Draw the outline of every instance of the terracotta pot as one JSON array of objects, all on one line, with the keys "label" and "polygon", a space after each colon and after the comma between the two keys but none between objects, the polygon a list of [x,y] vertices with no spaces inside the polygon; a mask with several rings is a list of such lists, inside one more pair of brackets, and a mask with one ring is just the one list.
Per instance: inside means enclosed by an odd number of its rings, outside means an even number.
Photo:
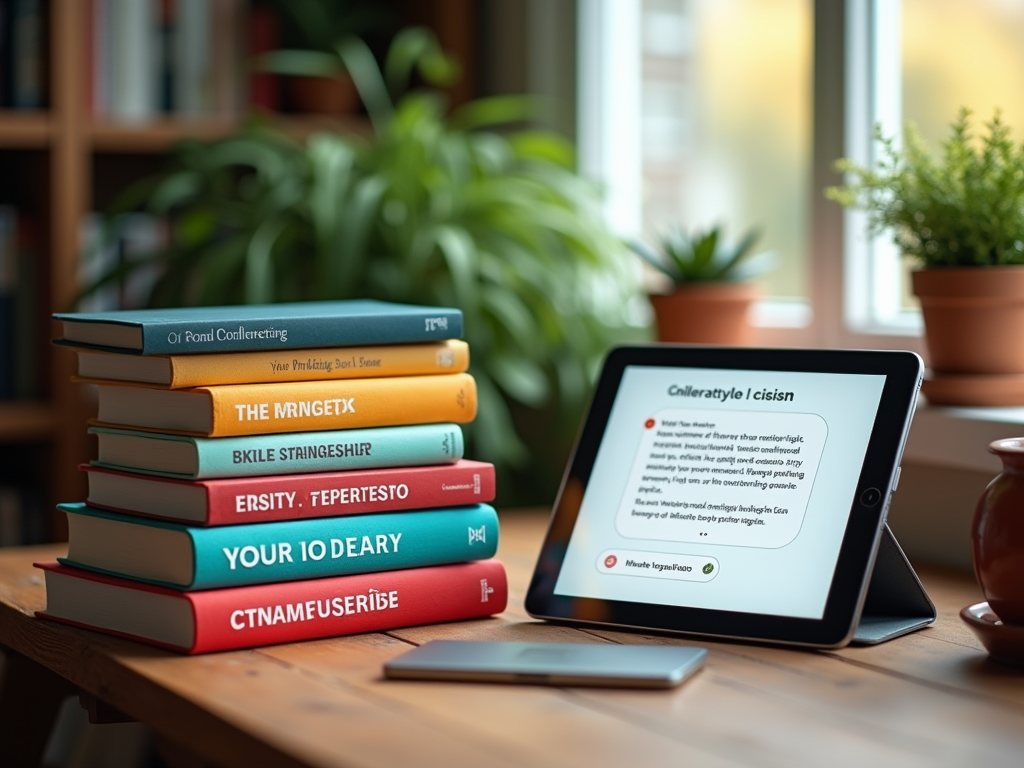
[{"label": "terracotta pot", "polygon": [[993,267],[932,268],[915,271],[912,275],[913,292],[921,302],[930,367],[934,372],[956,374],[1024,374],[1024,266]]},{"label": "terracotta pot", "polygon": [[289,106],[294,110],[303,113],[333,115],[348,114],[356,112],[360,104],[359,95],[351,78],[345,73],[336,77],[292,76],[285,78],[285,84]]},{"label": "terracotta pot", "polygon": [[747,345],[751,343],[753,329],[749,319],[749,311],[759,292],[758,285],[751,283],[698,283],[677,286],[673,293],[665,295],[652,295],[650,299],[655,313],[659,341],[714,344],[719,345]]},{"label": "terracotta pot", "polygon": [[991,481],[980,498],[976,508],[972,528],[972,556],[975,573],[991,609],[1007,624],[1024,625],[1024,438],[1010,438],[992,442],[988,449],[1003,461],[1003,471]]}]

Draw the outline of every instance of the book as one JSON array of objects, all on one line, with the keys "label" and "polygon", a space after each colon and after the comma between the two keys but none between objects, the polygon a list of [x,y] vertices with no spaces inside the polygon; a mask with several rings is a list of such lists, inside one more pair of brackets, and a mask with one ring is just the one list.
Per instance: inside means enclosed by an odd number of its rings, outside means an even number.
[{"label": "book", "polygon": [[409,568],[493,557],[498,543],[498,518],[493,506],[482,504],[426,510],[284,521],[232,526],[199,527],[110,512],[79,503],[57,505],[67,515],[69,544],[66,558],[58,558],[62,563],[188,591]]},{"label": "book", "polygon": [[483,617],[503,612],[507,603],[507,579],[502,563],[493,559],[476,562],[197,592],[182,592],[108,576],[50,562],[36,564],[45,574],[47,605],[40,617],[116,635],[191,654],[237,649]]},{"label": "book", "polygon": [[199,355],[159,355],[143,356],[77,349],[79,377],[93,381],[123,381],[175,389],[214,385],[365,378],[466,372],[469,366],[469,347],[463,340],[450,340],[427,343],[221,353],[210,353]]},{"label": "book", "polygon": [[154,118],[159,113],[159,84],[160,40],[156,3],[133,0],[110,0],[109,17],[110,73],[110,117],[118,121],[141,122]]},{"label": "book", "polygon": [[145,355],[220,352],[437,341],[462,337],[463,317],[460,309],[416,306],[371,300],[349,300],[236,306],[157,308],[87,313],[54,313],[53,318],[63,323],[63,337],[54,340],[58,344],[124,351]]},{"label": "book", "polygon": [[98,405],[96,422],[102,426],[118,426],[213,437],[444,422],[466,423],[474,419],[477,405],[475,381],[469,373],[326,381],[231,385],[168,390],[123,384],[104,384],[96,386]]},{"label": "book", "polygon": [[98,450],[93,465],[161,476],[188,479],[286,474],[449,463],[464,457],[464,439],[460,426],[450,423],[433,424],[222,438],[207,438],[97,427],[90,427],[89,432],[97,437]]},{"label": "book", "polygon": [[88,473],[88,504],[99,508],[204,526],[219,526],[464,505],[493,501],[495,493],[494,465],[484,462],[461,460],[452,464],[286,475],[265,475],[243,478],[185,481],[111,470],[85,465],[80,468]]}]

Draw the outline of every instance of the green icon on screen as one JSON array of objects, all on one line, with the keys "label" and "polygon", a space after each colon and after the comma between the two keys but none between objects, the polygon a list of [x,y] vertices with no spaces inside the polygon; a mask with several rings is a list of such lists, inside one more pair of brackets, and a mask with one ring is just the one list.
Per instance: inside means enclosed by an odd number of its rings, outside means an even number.
[{"label": "green icon on screen", "polygon": [[714,565],[709,562],[703,566],[702,572],[706,575],[711,573],[714,569]]}]

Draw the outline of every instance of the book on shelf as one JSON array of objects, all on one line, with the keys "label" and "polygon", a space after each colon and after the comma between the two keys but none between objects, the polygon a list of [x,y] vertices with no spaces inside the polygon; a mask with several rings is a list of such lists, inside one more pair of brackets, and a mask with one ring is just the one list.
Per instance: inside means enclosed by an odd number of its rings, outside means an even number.
[{"label": "book on shelf", "polygon": [[381,378],[229,385],[170,390],[123,384],[101,384],[96,387],[98,404],[96,423],[102,426],[118,426],[212,437],[448,422],[464,423],[474,420],[477,405],[475,381],[469,373]]},{"label": "book on shelf", "polygon": [[493,501],[495,493],[494,465],[484,462],[461,460],[451,464],[394,467],[378,469],[186,481],[112,470],[86,465],[81,467],[88,475],[87,503],[94,507],[202,526],[218,526],[467,505]]},{"label": "book on shelf", "polygon": [[37,360],[40,328],[35,317],[37,302],[37,255],[33,222],[12,206],[0,204],[0,400],[30,398],[37,394]]},{"label": "book on shelf", "polygon": [[91,426],[89,432],[97,437],[97,459],[92,462],[96,466],[184,479],[196,479],[318,472],[451,463],[464,457],[464,439],[461,427],[452,423],[431,424],[216,438],[207,438]]},{"label": "book on shelf", "polygon": [[35,110],[44,108],[47,100],[46,28],[48,19],[44,0],[4,0],[0,5],[0,108],[12,108],[18,110]]},{"label": "book on shelf", "polygon": [[372,300],[342,300],[333,301],[206,307],[155,308],[86,313],[54,313],[53,318],[63,323],[63,336],[55,340],[57,344],[104,349],[148,355],[283,349],[439,341],[463,336],[463,318],[460,309],[418,306]]},{"label": "book on shelf", "polygon": [[0,205],[0,400],[13,398],[16,390],[16,367],[18,276],[17,212],[12,206]]},{"label": "book on shelf", "polygon": [[463,340],[451,339],[439,342],[243,352],[145,356],[77,349],[78,377],[95,381],[122,381],[175,389],[214,385],[368,378],[466,372],[469,366],[469,347]]},{"label": "book on shelf", "polygon": [[498,517],[493,507],[483,504],[422,510],[209,527],[190,526],[101,510],[79,503],[57,505],[68,516],[68,553],[61,563],[188,591],[400,569],[484,559],[494,556],[498,539]]},{"label": "book on shelf", "polygon": [[507,580],[503,564],[494,559],[475,562],[195,592],[183,592],[103,575],[54,563],[36,563],[45,573],[47,605],[39,616],[192,654],[252,647],[489,616],[503,611],[507,603]]}]

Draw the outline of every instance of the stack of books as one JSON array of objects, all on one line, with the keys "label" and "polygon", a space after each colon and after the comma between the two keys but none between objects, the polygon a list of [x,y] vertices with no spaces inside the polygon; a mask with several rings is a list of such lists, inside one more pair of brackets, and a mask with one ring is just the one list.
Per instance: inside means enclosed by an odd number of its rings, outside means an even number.
[{"label": "stack of books", "polygon": [[97,435],[98,457],[86,467],[89,488],[86,503],[60,504],[69,521],[69,554],[58,562],[39,564],[46,574],[47,607],[42,616],[194,654],[492,615],[506,608],[506,571],[494,557],[498,536],[493,465],[464,459],[461,426],[476,416],[476,395],[459,311],[367,301],[339,301],[250,306],[58,314],[64,336],[56,341],[77,351],[79,378],[98,387],[98,415],[89,431]]}]

